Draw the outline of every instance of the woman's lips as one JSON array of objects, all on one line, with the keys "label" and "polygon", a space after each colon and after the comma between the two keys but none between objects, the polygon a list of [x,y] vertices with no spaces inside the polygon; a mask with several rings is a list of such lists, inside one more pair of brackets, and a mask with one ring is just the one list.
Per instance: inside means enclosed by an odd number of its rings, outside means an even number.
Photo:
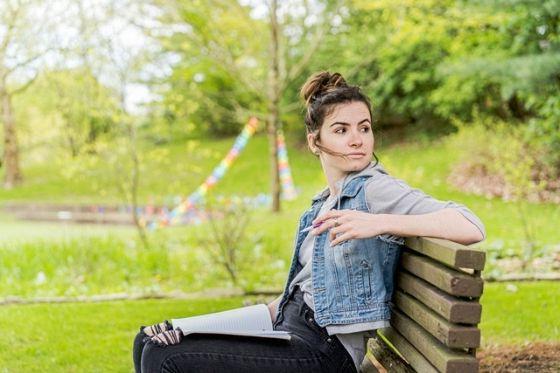
[{"label": "woman's lips", "polygon": [[351,154],[347,154],[347,157],[355,159],[357,159],[361,158],[365,156],[365,153],[349,153]]}]

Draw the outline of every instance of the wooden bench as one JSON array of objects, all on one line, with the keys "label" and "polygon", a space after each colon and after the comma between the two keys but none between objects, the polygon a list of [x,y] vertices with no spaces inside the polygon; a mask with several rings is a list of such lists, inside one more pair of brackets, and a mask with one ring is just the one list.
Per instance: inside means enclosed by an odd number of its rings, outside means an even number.
[{"label": "wooden bench", "polygon": [[485,263],[485,253],[479,249],[454,243],[446,240],[427,238],[408,238],[396,274],[391,327],[378,330],[376,337],[369,340],[367,354],[361,369],[366,372],[378,372],[373,359],[390,372],[478,372],[479,366],[476,356],[476,350],[480,345],[481,335],[477,325],[480,321],[482,308],[479,300],[483,290],[483,282],[480,275]]}]

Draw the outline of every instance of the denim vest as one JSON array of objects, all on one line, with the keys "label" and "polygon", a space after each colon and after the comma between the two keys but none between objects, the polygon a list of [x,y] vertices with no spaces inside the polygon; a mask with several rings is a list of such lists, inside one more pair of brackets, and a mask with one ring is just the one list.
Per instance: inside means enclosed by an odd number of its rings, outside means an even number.
[{"label": "denim vest", "polygon": [[[351,239],[330,248],[328,238],[329,230],[315,237],[312,258],[312,276],[315,319],[320,326],[349,324],[390,319],[390,302],[394,284],[393,276],[397,265],[401,245],[397,242],[392,241],[380,236],[362,239]],[[288,298],[292,280],[302,268],[298,261],[300,248],[307,233],[301,231],[310,225],[326,199],[326,195],[313,199],[311,208],[304,212],[300,219],[288,278],[276,316],[278,322],[282,316],[282,309]],[[364,183],[369,176],[361,175],[350,180],[347,185],[343,185],[337,205],[332,209],[350,209],[369,212],[365,196]]]}]

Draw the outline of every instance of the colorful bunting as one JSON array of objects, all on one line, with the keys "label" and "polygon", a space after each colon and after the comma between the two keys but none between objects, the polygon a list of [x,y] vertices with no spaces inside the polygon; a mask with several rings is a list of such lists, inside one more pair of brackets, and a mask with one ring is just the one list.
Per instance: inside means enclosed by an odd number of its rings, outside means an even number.
[{"label": "colorful bunting", "polygon": [[[202,203],[209,189],[219,182],[234,161],[243,150],[248,141],[255,132],[259,123],[255,117],[251,117],[241,133],[237,137],[232,147],[226,156],[206,179],[187,199],[183,200],[170,212],[165,209],[160,209],[159,214],[155,215],[153,209],[147,209],[145,214],[142,217],[142,223],[151,229],[164,226],[191,223],[193,222],[198,223],[205,219],[205,215],[203,211],[196,206]],[[294,186],[288,161],[285,140],[283,133],[279,130],[277,138],[278,155],[279,165],[279,172],[282,189],[282,198],[288,200],[292,200],[298,196]],[[265,195],[259,195],[255,200],[257,205],[270,204],[270,198],[262,197]],[[255,202],[246,197],[243,201],[250,204],[254,204]],[[224,199],[224,204],[228,201]]]}]

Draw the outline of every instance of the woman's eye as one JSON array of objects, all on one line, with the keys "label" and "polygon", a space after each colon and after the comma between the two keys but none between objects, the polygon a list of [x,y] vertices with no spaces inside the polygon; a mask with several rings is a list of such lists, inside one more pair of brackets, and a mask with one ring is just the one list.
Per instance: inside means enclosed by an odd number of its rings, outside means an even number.
[{"label": "woman's eye", "polygon": [[335,130],[335,133],[344,133],[345,131],[346,130],[342,127],[343,128],[339,128]]},{"label": "woman's eye", "polygon": [[370,131],[370,128],[368,127],[364,127],[363,126],[362,131],[366,133]]}]

